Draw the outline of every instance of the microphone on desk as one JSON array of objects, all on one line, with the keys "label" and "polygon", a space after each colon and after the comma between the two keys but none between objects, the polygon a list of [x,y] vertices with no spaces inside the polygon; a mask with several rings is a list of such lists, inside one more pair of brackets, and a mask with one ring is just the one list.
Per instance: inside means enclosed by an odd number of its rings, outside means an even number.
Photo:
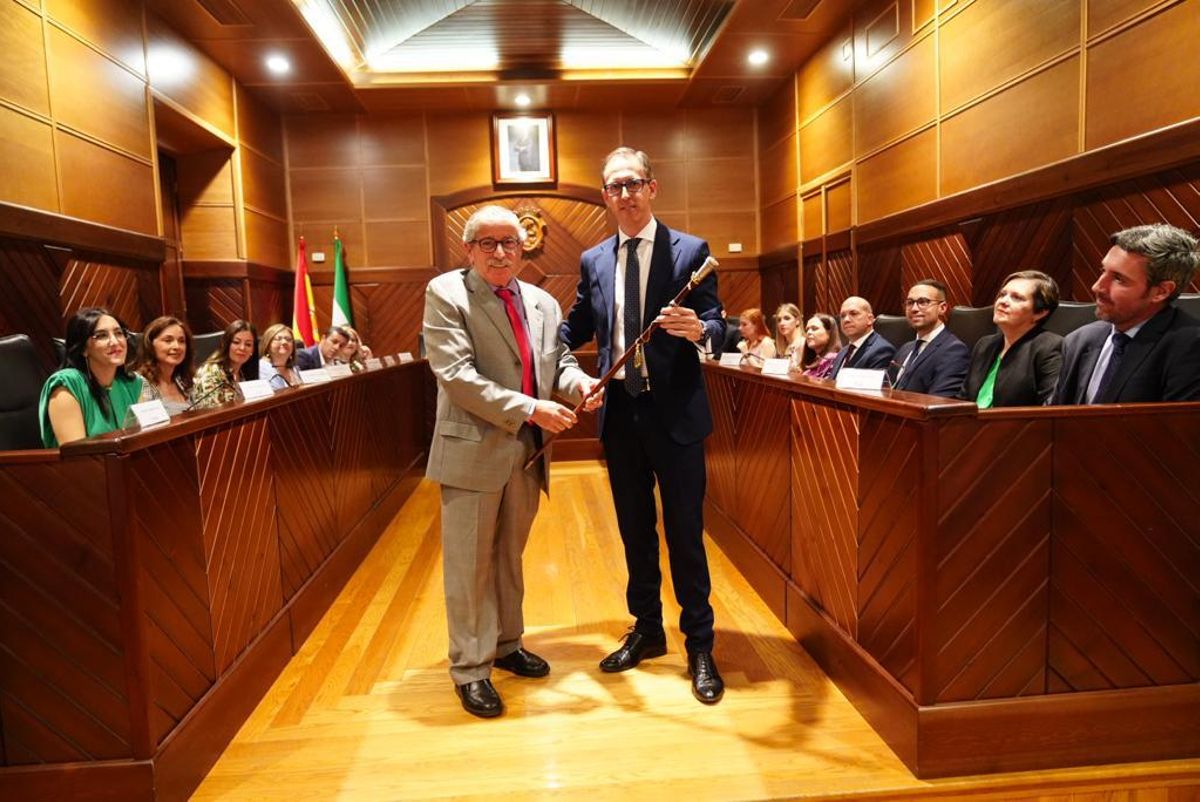
[{"label": "microphone on desk", "polygon": [[761,363],[765,361],[765,359],[759,355],[751,352],[747,352],[742,355],[740,361],[743,362],[747,361],[749,359],[756,359]]},{"label": "microphone on desk", "polygon": [[226,377],[221,380],[218,384],[205,393],[190,402],[184,411],[191,411],[196,408],[199,404],[211,397],[223,388],[229,388],[237,390],[237,387]]}]

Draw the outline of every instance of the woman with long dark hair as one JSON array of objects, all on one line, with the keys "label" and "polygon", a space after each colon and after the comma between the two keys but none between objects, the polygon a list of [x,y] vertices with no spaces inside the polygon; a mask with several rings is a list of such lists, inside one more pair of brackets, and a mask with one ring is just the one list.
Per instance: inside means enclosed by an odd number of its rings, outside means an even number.
[{"label": "woman with long dark hair", "polygon": [[245,320],[235,320],[224,330],[217,349],[197,371],[191,393],[191,407],[200,409],[213,407],[244,399],[237,382],[258,378],[258,362],[253,359],[257,337],[253,324]]},{"label": "woman with long dark hair", "polygon": [[816,313],[808,321],[805,328],[805,343],[802,375],[814,378],[828,378],[832,370],[833,364],[841,347],[841,341],[838,323],[832,316],[826,313]]},{"label": "woman with long dark hair", "polygon": [[62,444],[119,429],[130,406],[137,403],[142,390],[143,380],[125,370],[128,342],[127,330],[122,322],[104,308],[84,308],[75,313],[66,325],[64,366],[49,377],[43,387],[39,404],[42,441],[46,448],[55,448]]},{"label": "woman with long dark hair", "polygon": [[171,416],[187,410],[193,379],[193,346],[191,332],[183,321],[170,315],[155,318],[143,332],[136,358],[129,368],[145,380],[141,401],[160,400]]}]

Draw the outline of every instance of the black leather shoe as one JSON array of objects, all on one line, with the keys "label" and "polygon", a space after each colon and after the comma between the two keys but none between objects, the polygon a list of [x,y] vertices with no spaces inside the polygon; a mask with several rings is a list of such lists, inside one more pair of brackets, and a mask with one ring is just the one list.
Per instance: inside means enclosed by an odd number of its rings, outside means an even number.
[{"label": "black leather shoe", "polygon": [[632,629],[625,637],[625,641],[621,647],[604,658],[599,665],[602,671],[610,673],[620,672],[636,667],[641,660],[666,655],[665,633],[657,636],[650,636]]},{"label": "black leather shoe", "polygon": [[501,658],[493,660],[493,667],[508,671],[519,676],[535,678],[543,677],[549,674],[550,666],[544,659],[522,648],[518,648],[517,650]]},{"label": "black leather shoe", "polygon": [[460,699],[465,710],[473,715],[483,718],[489,718],[499,716],[503,711],[503,704],[499,695],[489,678],[456,686],[456,692]]},{"label": "black leather shoe", "polygon": [[724,684],[718,670],[711,652],[698,652],[690,655],[688,661],[689,673],[692,678],[692,692],[696,699],[706,704],[714,704],[722,698],[724,691]]}]

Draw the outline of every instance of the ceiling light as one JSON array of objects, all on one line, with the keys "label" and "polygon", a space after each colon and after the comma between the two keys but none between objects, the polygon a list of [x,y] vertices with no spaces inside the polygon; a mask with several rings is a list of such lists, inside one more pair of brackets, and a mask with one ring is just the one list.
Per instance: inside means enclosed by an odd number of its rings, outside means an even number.
[{"label": "ceiling light", "polygon": [[291,68],[290,62],[285,56],[278,54],[272,54],[266,58],[266,65],[269,71],[276,75],[283,75],[289,73]]},{"label": "ceiling light", "polygon": [[752,66],[760,66],[768,62],[770,57],[768,52],[762,49],[756,49],[749,54],[748,61]]},{"label": "ceiling light", "polygon": [[532,101],[529,95],[524,93],[522,93],[517,95],[514,99],[515,104],[520,107],[527,107],[531,105]]}]

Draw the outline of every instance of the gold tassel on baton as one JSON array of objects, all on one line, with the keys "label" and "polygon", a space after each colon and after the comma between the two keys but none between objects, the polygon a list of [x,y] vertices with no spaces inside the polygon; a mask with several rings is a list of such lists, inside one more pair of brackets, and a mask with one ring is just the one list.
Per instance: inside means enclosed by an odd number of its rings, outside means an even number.
[{"label": "gold tassel on baton", "polygon": [[[572,410],[576,416],[590,399],[602,390],[618,371],[632,357],[636,368],[640,371],[644,362],[644,347],[659,324],[656,317],[637,338],[613,364],[592,389]],[[689,293],[720,265],[715,258],[709,256],[700,268],[693,272],[688,282],[668,305],[676,306],[682,303]],[[526,470],[534,465],[557,437],[557,433],[550,433],[544,439],[542,447],[535,452],[525,464]]]}]

